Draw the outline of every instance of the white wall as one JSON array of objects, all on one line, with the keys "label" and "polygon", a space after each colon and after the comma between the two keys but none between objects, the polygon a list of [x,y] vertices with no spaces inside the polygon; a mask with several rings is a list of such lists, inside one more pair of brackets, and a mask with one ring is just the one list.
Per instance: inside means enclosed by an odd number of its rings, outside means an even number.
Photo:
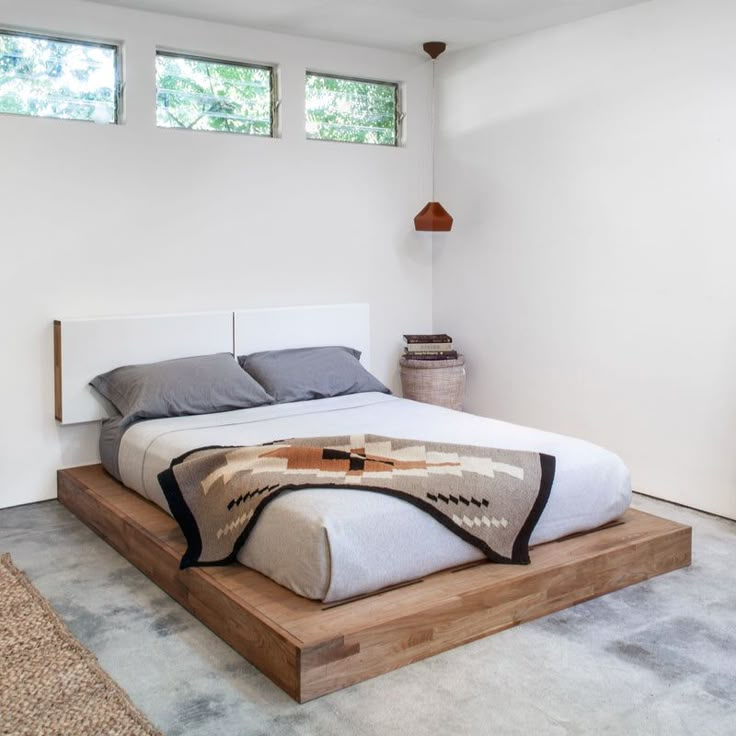
[{"label": "white wall", "polygon": [[[373,367],[378,376],[396,386],[396,365],[402,332],[431,328],[431,250],[426,237],[413,233],[412,218],[429,197],[429,66],[422,57],[289,37],[69,0],[0,0],[0,26],[121,41],[125,48],[126,124],[111,126],[0,115],[0,343],[2,354],[0,393],[0,507],[53,497],[56,468],[95,461],[97,426],[59,428],[53,420],[52,320],[57,317],[191,311],[257,306],[366,301],[372,306]],[[155,128],[154,54],[156,46],[278,64],[282,90],[282,137],[276,140]],[[398,149],[304,140],[303,81],[306,68],[406,83],[407,145]]]},{"label": "white wall", "polygon": [[434,329],[454,333],[468,360],[468,409],[477,412],[587,438],[616,450],[631,466],[636,490],[736,518],[736,4],[729,0],[657,0],[612,13],[443,58],[438,66],[440,99],[438,197],[456,219],[453,233],[434,242]]}]

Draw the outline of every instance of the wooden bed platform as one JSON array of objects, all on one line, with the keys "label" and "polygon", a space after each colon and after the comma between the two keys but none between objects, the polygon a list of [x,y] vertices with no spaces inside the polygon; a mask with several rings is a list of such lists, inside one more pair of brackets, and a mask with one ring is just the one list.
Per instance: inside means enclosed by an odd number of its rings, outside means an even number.
[{"label": "wooden bed platform", "polygon": [[185,542],[175,521],[157,507],[115,481],[98,465],[58,471],[58,500],[163,589],[296,700],[304,702],[490,634],[687,565],[691,558],[691,528],[632,509],[625,513],[623,523],[537,547],[531,551],[531,566],[478,565],[464,569],[437,573],[415,583],[332,607],[302,598],[260,574],[242,566],[178,569]]}]

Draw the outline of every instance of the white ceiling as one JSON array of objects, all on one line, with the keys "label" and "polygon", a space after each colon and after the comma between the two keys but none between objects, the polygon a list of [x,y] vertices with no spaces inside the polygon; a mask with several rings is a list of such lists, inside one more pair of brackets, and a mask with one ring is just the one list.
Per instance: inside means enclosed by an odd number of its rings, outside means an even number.
[{"label": "white ceiling", "polygon": [[441,40],[448,43],[448,49],[466,47],[560,24],[646,1],[642,0],[90,0],[95,2],[227,23],[283,33],[406,51],[421,50],[422,41]]}]

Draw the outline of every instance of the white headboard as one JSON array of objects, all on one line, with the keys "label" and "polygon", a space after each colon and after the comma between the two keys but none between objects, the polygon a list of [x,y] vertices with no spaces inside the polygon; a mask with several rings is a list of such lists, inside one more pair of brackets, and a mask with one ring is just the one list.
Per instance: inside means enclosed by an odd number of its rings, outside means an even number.
[{"label": "white headboard", "polygon": [[235,312],[235,355],[242,355],[261,351],[303,347],[344,345],[361,351],[361,362],[366,368],[370,368],[369,304],[346,304],[340,305],[241,310]]},{"label": "white headboard", "polygon": [[56,419],[65,425],[105,419],[111,415],[110,407],[88,384],[94,376],[120,366],[222,352],[232,352],[233,338],[233,312],[217,312],[211,313],[60,320],[54,323],[56,386]]},{"label": "white headboard", "polygon": [[240,310],[190,314],[56,320],[54,326],[55,412],[56,420],[65,425],[101,420],[112,415],[111,407],[87,384],[94,376],[120,366],[222,352],[240,355],[258,351],[310,346],[345,345],[362,351],[362,364],[369,368],[370,349],[369,308],[367,304],[337,305]]}]

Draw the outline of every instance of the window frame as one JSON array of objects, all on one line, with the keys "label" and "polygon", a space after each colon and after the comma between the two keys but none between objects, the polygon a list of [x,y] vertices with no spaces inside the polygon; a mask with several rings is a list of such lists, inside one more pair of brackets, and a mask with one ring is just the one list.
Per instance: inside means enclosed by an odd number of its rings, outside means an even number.
[{"label": "window frame", "polygon": [[[183,59],[202,62],[269,71],[270,99],[269,109],[270,113],[270,125],[268,135],[221,130],[207,130],[174,126],[161,126],[156,121],[156,128],[174,130],[184,130],[202,133],[221,133],[252,138],[268,139],[277,137],[278,123],[277,117],[280,106],[277,90],[277,81],[276,66],[272,64],[252,62],[224,57],[214,57],[195,53],[175,51],[170,49],[157,47],[155,51],[155,61],[160,56]],[[156,92],[155,110],[158,115],[158,98],[159,90],[157,69],[154,61],[155,88]]]},{"label": "window frame", "polygon": [[403,143],[403,122],[405,115],[402,109],[402,84],[398,82],[365,78],[339,74],[322,72],[307,69],[305,75],[305,87],[309,77],[319,77],[361,83],[380,85],[394,88],[394,143],[370,143],[362,141],[344,141],[327,138],[319,138],[310,136],[306,130],[306,107],[307,101],[305,93],[305,135],[307,140],[335,143],[341,143],[357,145],[376,146],[387,148],[399,148]]},{"label": "window frame", "polygon": [[0,111],[0,114],[26,118],[47,119],[107,125],[121,125],[123,121],[123,93],[124,83],[122,77],[122,57],[123,51],[122,44],[118,42],[94,40],[88,37],[82,38],[52,34],[21,31],[0,26],[0,35],[10,36],[77,45],[113,50],[115,80],[113,91],[113,119],[108,123],[100,123],[93,120],[88,120],[77,118],[66,118],[48,115],[32,115],[25,113],[20,113]]}]

